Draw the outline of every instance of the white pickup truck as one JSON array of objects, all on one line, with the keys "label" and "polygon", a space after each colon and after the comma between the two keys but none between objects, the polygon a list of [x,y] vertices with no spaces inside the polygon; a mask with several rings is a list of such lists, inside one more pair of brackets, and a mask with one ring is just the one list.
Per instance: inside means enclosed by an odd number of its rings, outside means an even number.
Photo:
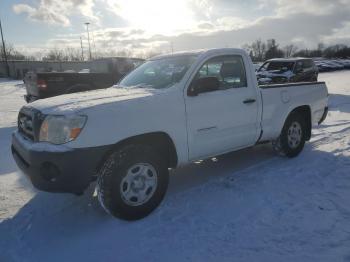
[{"label": "white pickup truck", "polygon": [[305,141],[310,140],[312,125],[321,123],[327,115],[328,92],[325,83],[321,82],[258,86],[253,65],[249,57],[243,50],[226,48],[163,55],[150,59],[129,74],[117,85],[107,89],[66,95],[40,100],[25,106],[20,110],[18,118],[18,130],[14,132],[12,142],[12,151],[17,164],[39,190],[54,192],[66,192],[81,194],[91,182],[97,179],[97,191],[99,200],[104,209],[114,216],[129,220],[142,218],[150,213],[160,204],[167,190],[169,169],[192,162],[265,142],[272,142],[274,148],[288,157],[295,157],[302,151]]}]

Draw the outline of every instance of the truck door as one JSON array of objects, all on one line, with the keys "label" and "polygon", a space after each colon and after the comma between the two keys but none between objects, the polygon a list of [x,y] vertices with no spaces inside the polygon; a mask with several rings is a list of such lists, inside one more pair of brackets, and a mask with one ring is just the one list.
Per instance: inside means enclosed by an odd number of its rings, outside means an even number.
[{"label": "truck door", "polygon": [[257,91],[253,81],[247,77],[245,63],[243,57],[239,55],[228,55],[226,56],[216,56],[206,61],[195,74],[188,88],[198,79],[208,77],[216,77],[219,81],[220,85],[219,90],[209,92],[201,93],[195,96],[190,96],[186,93],[185,98],[187,114],[188,137],[189,147],[189,155],[191,160],[222,153],[235,149],[252,145],[256,142],[258,126],[258,104]]}]

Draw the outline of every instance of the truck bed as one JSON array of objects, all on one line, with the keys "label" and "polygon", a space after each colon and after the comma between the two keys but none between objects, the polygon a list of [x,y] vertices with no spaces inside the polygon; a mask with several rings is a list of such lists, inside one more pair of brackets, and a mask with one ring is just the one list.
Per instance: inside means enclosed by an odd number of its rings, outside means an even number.
[{"label": "truck bed", "polygon": [[[105,73],[87,73],[65,72],[48,72],[40,73],[28,72],[24,80],[27,91],[27,96],[34,98],[34,99],[50,97],[68,93],[72,93],[81,91],[85,91],[97,89],[106,88],[114,84],[114,80],[111,74]],[[40,86],[40,81],[46,84],[46,86]]]},{"label": "truck bed", "polygon": [[263,103],[263,108],[261,126],[263,132],[261,140],[268,140],[278,136],[282,128],[288,112],[291,112],[293,108],[305,105],[312,105],[310,106],[312,124],[317,124],[322,117],[324,110],[327,106],[328,94],[327,88],[325,82],[302,82],[300,83],[272,84],[259,86]]}]

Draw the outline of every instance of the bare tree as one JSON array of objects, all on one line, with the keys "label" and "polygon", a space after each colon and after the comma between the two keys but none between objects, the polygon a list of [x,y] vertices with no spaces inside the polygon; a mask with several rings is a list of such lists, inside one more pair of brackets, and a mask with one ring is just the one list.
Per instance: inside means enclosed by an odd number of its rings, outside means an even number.
[{"label": "bare tree", "polygon": [[131,57],[135,56],[135,52],[132,49],[126,48],[118,50],[116,49],[110,49],[102,51],[100,50],[95,52],[94,55],[95,58],[110,57]]},{"label": "bare tree", "polygon": [[64,58],[62,58],[66,61],[82,61],[81,50],[79,48],[67,47],[64,51]]},{"label": "bare tree", "polygon": [[[26,60],[26,56],[21,53],[17,50],[16,49],[13,44],[5,42],[5,46],[7,57],[10,60]],[[0,60],[2,60],[3,48],[1,44],[0,47]]]},{"label": "bare tree", "polygon": [[267,49],[266,45],[261,39],[257,39],[259,40],[254,41],[251,46],[253,54],[257,59],[259,61],[263,61],[265,57]]},{"label": "bare tree", "polygon": [[295,45],[291,44],[289,45],[288,45],[283,48],[284,50],[285,57],[291,57],[296,53],[298,48]]},{"label": "bare tree", "polygon": [[284,56],[284,55],[283,51],[279,48],[279,43],[278,45],[275,39],[270,39],[268,40],[267,41],[267,50],[265,54],[265,59],[280,58]]},{"label": "bare tree", "polygon": [[253,61],[260,61],[260,62],[264,60],[267,49],[266,43],[261,40],[262,39],[257,39],[251,44],[244,44],[242,48],[247,51],[250,55]]},{"label": "bare tree", "polygon": [[162,53],[156,50],[152,50],[154,49],[146,51],[142,54],[142,57],[146,59],[162,54]]},{"label": "bare tree", "polygon": [[63,61],[64,56],[63,51],[56,48],[55,48],[51,50],[41,59],[44,61]]},{"label": "bare tree", "polygon": [[324,43],[318,43],[317,48],[317,50],[322,51],[326,48],[325,47]]}]

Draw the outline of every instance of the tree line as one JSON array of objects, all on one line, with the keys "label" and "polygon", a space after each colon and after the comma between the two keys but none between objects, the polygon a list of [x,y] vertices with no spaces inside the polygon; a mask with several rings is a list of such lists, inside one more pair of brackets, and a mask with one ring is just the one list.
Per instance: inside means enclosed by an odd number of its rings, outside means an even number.
[{"label": "tree line", "polygon": [[[5,43],[5,47],[8,60],[16,60],[39,61],[63,61],[61,62],[70,61],[85,61],[89,60],[87,49],[82,52],[81,48],[72,47],[58,48],[52,48],[49,50],[37,51],[30,55],[25,55],[16,49],[13,44],[9,43]],[[103,51],[99,50],[92,50],[92,59],[96,59],[104,57],[136,57],[133,51],[125,48],[121,50],[108,50]],[[160,55],[160,51],[151,50],[147,50],[142,53],[137,55],[141,58],[149,58],[156,55]],[[3,49],[1,44],[0,46],[0,61],[4,61],[4,54]]]},{"label": "tree line", "polygon": [[[301,57],[314,57],[337,58],[350,58],[350,46],[339,44],[329,46],[319,43],[315,49],[299,49],[296,45],[291,44],[281,47],[274,38],[265,41],[258,39],[249,44],[242,45],[243,47],[250,55],[254,62],[262,62],[269,59],[276,58]],[[13,44],[6,43],[5,46],[8,60],[23,60],[46,61],[82,61],[87,60],[87,51],[83,55],[81,48],[70,47],[60,48],[54,48],[47,51],[37,52],[32,55],[25,55],[16,49]],[[125,49],[123,50],[99,51],[93,51],[93,59],[104,57],[119,56],[131,57],[136,55],[132,50]],[[157,51],[148,50],[143,53],[138,55],[143,58],[148,58],[160,53]],[[4,59],[2,45],[0,45],[0,61]]]},{"label": "tree line", "polygon": [[243,47],[250,55],[254,62],[262,62],[269,59],[276,58],[302,57],[307,57],[312,58],[316,57],[333,58],[350,58],[350,47],[343,44],[339,44],[333,45],[326,47],[323,43],[319,43],[315,49],[299,49],[295,44],[291,44],[281,47],[280,46],[275,39],[270,39],[266,41],[260,40],[262,39],[258,39],[250,44],[245,44]]}]

